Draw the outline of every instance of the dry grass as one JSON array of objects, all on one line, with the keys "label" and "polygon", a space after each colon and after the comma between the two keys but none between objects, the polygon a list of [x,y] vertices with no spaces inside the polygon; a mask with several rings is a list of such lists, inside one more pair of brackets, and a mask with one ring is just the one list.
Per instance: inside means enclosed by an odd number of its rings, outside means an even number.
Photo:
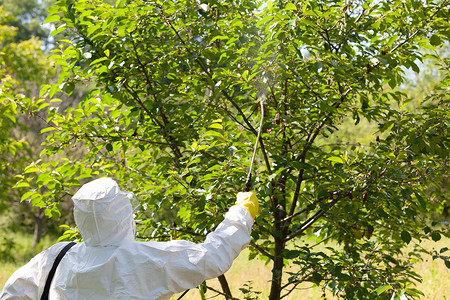
[{"label": "dry grass", "polygon": [[[423,262],[419,263],[415,266],[415,271],[422,276],[423,281],[417,285],[417,289],[421,290],[425,295],[424,299],[431,300],[445,300],[450,299],[450,271],[441,259],[433,260],[432,257],[427,257]],[[444,247],[450,248],[450,238],[442,238],[439,242],[435,243],[429,241],[424,244],[426,248],[434,248],[438,251]],[[449,252],[442,254],[449,256]]]}]

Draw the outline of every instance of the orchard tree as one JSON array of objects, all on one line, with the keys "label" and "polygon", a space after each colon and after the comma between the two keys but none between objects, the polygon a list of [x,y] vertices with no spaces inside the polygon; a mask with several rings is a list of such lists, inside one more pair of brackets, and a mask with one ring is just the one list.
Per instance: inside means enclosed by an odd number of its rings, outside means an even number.
[{"label": "orchard tree", "polygon": [[[57,216],[61,200],[88,177],[111,176],[119,180],[122,188],[135,191],[143,203],[138,227],[140,238],[165,240],[182,238],[200,241],[216,226],[242,187],[249,167],[254,142],[259,146],[254,173],[254,190],[260,199],[261,210],[253,228],[250,258],[259,257],[273,263],[269,300],[285,298],[302,282],[311,282],[343,298],[358,299],[417,297],[422,293],[413,287],[421,277],[413,272],[413,262],[421,260],[421,247],[406,253],[405,246],[427,239],[439,240],[447,231],[428,219],[429,213],[439,211],[445,201],[434,201],[430,183],[441,181],[448,173],[449,121],[448,60],[437,57],[436,47],[449,45],[449,1],[246,1],[119,1],[113,6],[97,0],[59,0],[50,8],[47,22],[54,22],[61,41],[53,56],[60,69],[59,83],[42,87],[41,98],[53,101],[82,87],[90,87],[90,93],[77,108],[61,111],[50,105],[44,158],[72,149],[83,149],[84,157],[34,162],[17,186],[30,189],[21,198],[47,210],[48,216]],[[431,58],[444,75],[417,109],[410,112],[405,104],[414,100],[401,90],[409,70],[420,74],[419,61]],[[377,132],[358,132],[369,141],[363,143],[334,142],[334,137],[350,117],[356,131],[361,121],[368,122]],[[223,275],[220,279],[225,297],[233,297]],[[37,105],[32,101],[21,105],[39,114]],[[449,264],[443,248],[436,256]],[[264,118],[260,138],[256,141],[263,110]],[[330,245],[320,252],[315,246],[322,243]]]}]

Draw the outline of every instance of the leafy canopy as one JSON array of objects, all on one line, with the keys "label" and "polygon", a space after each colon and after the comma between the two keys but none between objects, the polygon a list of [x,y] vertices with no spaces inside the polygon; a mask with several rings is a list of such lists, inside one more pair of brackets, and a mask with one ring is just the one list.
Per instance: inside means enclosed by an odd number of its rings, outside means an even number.
[{"label": "leafy canopy", "polygon": [[[420,259],[419,250],[408,253],[402,252],[407,244],[429,238],[439,240],[444,231],[427,220],[429,212],[439,211],[445,203],[432,201],[431,183],[443,181],[448,171],[449,123],[448,60],[443,60],[441,66],[446,74],[416,111],[408,111],[405,105],[412,100],[400,89],[407,79],[405,69],[420,72],[420,63],[438,48],[448,42],[448,1],[232,1],[119,1],[113,6],[97,0],[59,0],[49,10],[48,22],[54,22],[61,41],[52,58],[60,68],[59,83],[42,87],[41,98],[56,100],[62,92],[70,96],[76,89],[89,88],[89,95],[76,107],[61,111],[54,106],[48,108],[46,149],[41,153],[45,158],[65,151],[67,158],[48,162],[39,161],[29,167],[19,187],[31,187],[22,197],[47,210],[50,216],[58,215],[58,204],[85,178],[108,175],[117,178],[123,188],[135,191],[143,202],[139,231],[140,238],[153,239],[185,238],[200,241],[219,222],[245,180],[261,114],[258,110],[260,100],[264,102],[265,115],[254,177],[254,188],[261,202],[261,210],[252,233],[252,253],[274,263],[270,299],[280,299],[302,282],[313,282],[345,298],[373,299],[382,294],[396,299],[405,294],[414,297],[421,294],[412,285],[420,277],[413,272],[411,263]],[[352,131],[370,141],[363,144],[335,143],[333,135],[347,126],[346,119],[353,120]],[[357,131],[362,120],[377,128],[377,133]],[[331,241],[325,251],[317,251],[314,245]],[[294,272],[283,272],[287,262],[295,265]],[[31,101],[27,109],[39,110],[38,104]],[[83,153],[82,157],[70,156],[74,149]],[[307,237],[313,246],[304,243]]]}]

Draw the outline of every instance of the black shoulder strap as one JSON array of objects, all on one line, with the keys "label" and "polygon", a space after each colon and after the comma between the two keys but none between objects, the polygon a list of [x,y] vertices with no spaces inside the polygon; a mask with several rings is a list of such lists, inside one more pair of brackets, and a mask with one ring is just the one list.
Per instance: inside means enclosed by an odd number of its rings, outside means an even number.
[{"label": "black shoulder strap", "polygon": [[76,244],[75,242],[70,242],[72,243],[67,244],[60,252],[56,258],[48,275],[44,289],[43,293],[41,297],[41,300],[48,300],[50,287],[52,281],[58,266],[63,257],[70,248]]}]

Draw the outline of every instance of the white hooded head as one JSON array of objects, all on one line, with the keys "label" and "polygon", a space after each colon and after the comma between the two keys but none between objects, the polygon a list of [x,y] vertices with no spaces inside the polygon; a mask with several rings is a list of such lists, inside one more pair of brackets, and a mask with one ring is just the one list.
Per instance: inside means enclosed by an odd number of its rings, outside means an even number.
[{"label": "white hooded head", "polygon": [[87,246],[117,246],[125,242],[134,240],[135,228],[135,223],[133,217],[133,212],[140,206],[134,194],[130,192],[122,191],[114,180],[105,177],[90,182],[82,186],[72,198],[74,203],[74,216],[76,224]]}]

